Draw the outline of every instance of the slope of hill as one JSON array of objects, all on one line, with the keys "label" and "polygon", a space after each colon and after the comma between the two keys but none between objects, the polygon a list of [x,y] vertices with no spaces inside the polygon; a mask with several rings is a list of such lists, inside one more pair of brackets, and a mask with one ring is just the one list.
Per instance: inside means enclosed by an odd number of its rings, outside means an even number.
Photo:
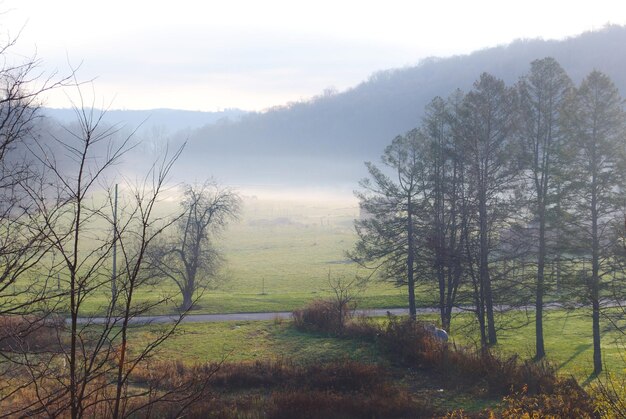
[{"label": "slope of hill", "polygon": [[[121,124],[133,129],[140,126],[142,130],[148,131],[154,128],[160,129],[164,128],[171,133],[182,130],[189,129],[195,129],[221,121],[237,121],[247,112],[237,109],[226,109],[222,111],[212,112],[191,111],[172,109],[154,109],[150,110],[110,110],[106,112],[106,122],[112,124]],[[43,114],[57,120],[62,123],[72,123],[75,119],[75,114],[74,109],[43,108]]]},{"label": "slope of hill", "polygon": [[[307,101],[295,103],[261,112],[246,113],[237,109],[220,112],[196,112],[162,109],[146,111],[108,111],[107,122],[124,124],[129,130],[141,125],[137,138],[142,144],[137,149],[132,166],[147,159],[147,152],[158,154],[165,134],[172,133],[175,144],[187,141],[186,150],[178,165],[178,177],[185,180],[203,179],[213,175],[222,182],[231,184],[299,187],[304,185],[320,187],[343,186],[351,190],[366,173],[363,161],[377,161],[385,146],[396,136],[418,125],[425,105],[436,96],[446,97],[456,89],[468,90],[483,71],[489,72],[511,84],[528,71],[532,60],[551,56],[557,59],[576,83],[594,68],[603,71],[613,79],[620,91],[626,94],[626,27],[610,26],[601,30],[558,41],[532,40],[518,40],[509,45],[485,49],[468,55],[426,59],[416,66],[378,72],[362,83],[342,93],[324,94]],[[65,123],[74,119],[73,111],[65,109],[44,109],[46,114]]]},{"label": "slope of hill", "polygon": [[508,45],[478,51],[469,55],[428,59],[413,67],[377,72],[368,80],[343,93],[320,96],[308,101],[275,108],[265,112],[245,114],[239,121],[206,126],[188,134],[188,147],[185,159],[187,169],[197,168],[213,173],[228,181],[243,182],[326,184],[340,182],[355,182],[365,174],[362,163],[366,160],[377,160],[383,149],[395,136],[418,125],[425,105],[436,96],[448,96],[456,87],[466,91],[484,70],[504,79],[508,83],[513,83],[528,70],[532,60],[549,56],[555,57],[577,83],[592,69],[601,70],[611,77],[622,92],[626,92],[626,27],[611,26],[598,31],[558,41],[532,40],[520,40]]}]

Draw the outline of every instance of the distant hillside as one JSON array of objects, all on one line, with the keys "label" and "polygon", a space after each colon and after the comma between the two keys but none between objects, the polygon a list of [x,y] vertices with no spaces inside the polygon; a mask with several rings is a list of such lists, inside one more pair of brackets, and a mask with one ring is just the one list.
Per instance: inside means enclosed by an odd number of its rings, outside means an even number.
[{"label": "distant hillside", "polygon": [[[189,129],[195,129],[221,121],[237,121],[247,112],[237,109],[227,109],[223,111],[215,112],[210,112],[190,111],[170,109],[154,109],[150,110],[110,110],[106,112],[106,122],[112,124],[122,124],[132,129],[139,128],[148,131],[154,128],[160,129],[164,128],[171,133],[178,131]],[[53,118],[63,123],[72,123],[76,118],[73,109],[66,109],[44,108],[43,113],[49,117]]]},{"label": "distant hillside", "polygon": [[323,95],[312,100],[273,109],[267,112],[245,114],[239,121],[208,125],[184,136],[189,139],[183,165],[190,174],[196,169],[233,182],[244,182],[328,185],[334,183],[354,183],[365,174],[363,160],[377,160],[384,148],[395,136],[416,126],[419,122],[425,105],[435,96],[447,96],[456,88],[467,90],[484,70],[512,83],[528,71],[530,62],[535,59],[551,56],[557,59],[577,83],[594,68],[609,75],[624,94],[626,90],[626,27],[611,26],[602,30],[559,41],[519,40],[509,45],[486,49],[467,55],[442,59],[434,58],[425,60],[415,67],[384,71],[375,74],[368,80],[345,92],[332,95]]}]

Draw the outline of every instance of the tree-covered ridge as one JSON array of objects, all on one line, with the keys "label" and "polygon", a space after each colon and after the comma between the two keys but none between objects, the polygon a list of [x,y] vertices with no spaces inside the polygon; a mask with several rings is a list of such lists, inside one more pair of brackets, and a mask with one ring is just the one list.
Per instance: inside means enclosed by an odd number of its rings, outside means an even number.
[{"label": "tree-covered ridge", "polygon": [[[477,77],[483,72],[487,72],[509,84],[517,82],[531,61],[549,56],[554,57],[577,84],[594,68],[607,74],[621,91],[626,91],[626,54],[621,53],[626,45],[626,27],[614,26],[560,41],[520,40],[509,45],[486,49],[467,55],[424,60],[416,66],[384,71],[372,75],[370,79],[347,91],[338,93],[329,91],[313,99],[243,116],[238,122],[207,126],[181,138],[189,138],[189,163],[195,166],[209,163],[219,171],[221,176],[247,180],[251,175],[240,166],[254,170],[256,179],[272,180],[276,183],[323,183],[327,185],[351,181],[356,173],[362,172],[362,161],[375,159],[389,139],[414,127],[423,115],[423,110],[434,96],[446,96],[455,89],[469,90]],[[224,156],[235,158],[244,163],[236,168],[228,167],[224,164]],[[287,181],[279,174],[285,171],[293,172]]]}]

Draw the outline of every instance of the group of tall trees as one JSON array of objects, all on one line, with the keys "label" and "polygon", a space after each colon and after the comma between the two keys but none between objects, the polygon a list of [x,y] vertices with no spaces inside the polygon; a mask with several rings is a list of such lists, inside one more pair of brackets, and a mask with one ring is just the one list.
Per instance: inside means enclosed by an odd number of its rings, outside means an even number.
[{"label": "group of tall trees", "polygon": [[602,370],[600,339],[600,308],[604,297],[620,300],[622,295],[609,295],[603,291],[621,256],[619,238],[624,236],[626,154],[626,127],[622,99],[608,76],[594,70],[576,87],[557,61],[551,58],[532,61],[528,74],[512,87],[488,73],[482,74],[469,92],[454,91],[447,99],[436,98],[428,105],[421,126],[394,139],[383,154],[381,167],[367,163],[370,176],[362,181],[362,190],[358,194],[363,215],[355,224],[359,239],[351,257],[365,266],[380,268],[383,276],[408,286],[410,314],[415,317],[415,280],[435,280],[439,290],[438,298],[442,327],[449,329],[454,306],[474,307],[482,346],[497,343],[497,307],[509,308],[534,302],[536,334],[536,358],[545,356],[543,317],[547,292],[556,299],[556,284],[564,295],[562,283],[570,283],[570,295],[585,296],[581,301],[591,305],[595,372]]}]

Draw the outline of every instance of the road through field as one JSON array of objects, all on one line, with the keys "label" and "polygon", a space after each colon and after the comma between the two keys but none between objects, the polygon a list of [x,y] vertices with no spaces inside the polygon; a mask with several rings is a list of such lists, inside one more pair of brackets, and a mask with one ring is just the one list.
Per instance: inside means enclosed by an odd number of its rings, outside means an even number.
[{"label": "road through field", "polygon": [[[181,322],[186,323],[211,322],[244,321],[258,321],[278,319],[287,319],[291,317],[292,312],[266,312],[262,313],[243,313],[221,314],[191,314],[184,316]],[[180,317],[173,315],[161,315],[157,316],[144,316],[131,318],[129,322],[133,324],[155,324],[172,323],[177,321]],[[383,309],[357,310],[355,314],[374,317],[379,316],[385,316],[388,312],[397,315],[408,315],[408,309],[398,308],[393,309]],[[77,323],[84,324],[103,324],[107,322],[107,318],[99,317],[91,318],[79,318]],[[431,308],[418,308],[418,314],[427,314],[436,313],[439,309]],[[121,319],[108,319],[109,322],[121,323]],[[69,323],[70,319],[65,320]]]},{"label": "road through field", "polygon": [[[257,313],[206,314],[190,314],[186,315],[182,318],[181,323],[218,322],[239,321],[264,321],[278,319],[288,319],[292,317],[292,312],[259,312]],[[173,323],[179,320],[179,316],[173,315],[158,315],[156,316],[140,316],[129,319],[129,323],[138,325],[149,324],[160,324]],[[409,315],[408,308],[390,308],[388,309],[372,309],[356,310],[355,314],[358,316],[362,315],[370,317],[377,317],[384,316],[388,313],[395,315]],[[121,324],[123,319],[119,318],[91,317],[82,317],[77,319],[79,324],[99,324],[110,323]],[[566,305],[559,303],[549,303],[544,306],[546,310],[579,308],[584,306],[579,304],[573,305],[570,304]],[[522,311],[531,311],[535,309],[533,305],[515,307],[505,306],[499,306],[495,309],[499,311],[507,311],[511,310]],[[606,301],[602,303],[602,307],[606,308],[617,307],[626,307],[626,301]],[[417,315],[430,314],[435,314],[439,312],[439,308],[423,308],[417,308]],[[472,307],[454,307],[453,312],[467,311],[471,311]],[[70,323],[71,319],[67,318],[65,323]]]}]

